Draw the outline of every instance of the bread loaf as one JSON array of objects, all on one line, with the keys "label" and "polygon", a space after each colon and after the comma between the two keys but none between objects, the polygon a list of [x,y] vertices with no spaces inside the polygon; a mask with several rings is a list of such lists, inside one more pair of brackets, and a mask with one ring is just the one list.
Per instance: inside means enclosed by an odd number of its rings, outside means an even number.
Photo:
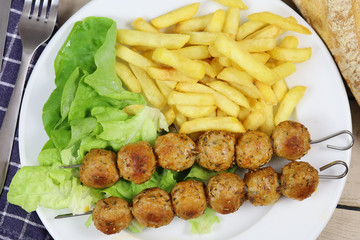
[{"label": "bread loaf", "polygon": [[304,17],[312,27],[316,30],[328,47],[332,54],[342,74],[342,75],[357,101],[360,106],[360,0],[292,0],[298,8]]}]

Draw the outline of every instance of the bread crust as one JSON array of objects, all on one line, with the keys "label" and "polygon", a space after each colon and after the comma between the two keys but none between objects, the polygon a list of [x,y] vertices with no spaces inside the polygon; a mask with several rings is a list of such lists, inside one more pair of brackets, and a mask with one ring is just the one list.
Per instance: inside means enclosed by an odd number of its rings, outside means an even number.
[{"label": "bread crust", "polygon": [[328,47],[332,54],[340,70],[342,75],[358,103],[360,106],[360,0],[292,0],[310,25],[316,30]]}]

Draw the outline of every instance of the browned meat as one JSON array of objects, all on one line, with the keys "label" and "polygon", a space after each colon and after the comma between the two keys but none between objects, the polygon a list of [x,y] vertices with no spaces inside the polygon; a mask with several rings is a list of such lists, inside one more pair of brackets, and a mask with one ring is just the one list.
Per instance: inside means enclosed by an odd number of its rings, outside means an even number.
[{"label": "browned meat", "polygon": [[154,146],[154,150],[157,157],[159,166],[164,167],[162,168],[169,169],[175,171],[181,171],[186,169],[192,167],[195,161],[195,155],[193,152],[195,149],[195,143],[187,135],[183,134],[171,133],[162,136],[159,136],[156,140]]},{"label": "browned meat", "polygon": [[246,186],[242,179],[237,174],[231,173],[220,173],[210,178],[210,179],[207,185],[207,189],[208,201],[213,210],[219,213],[223,214],[227,214],[232,213],[239,209],[239,208],[245,200],[246,196],[245,197],[246,191]]},{"label": "browned meat", "polygon": [[274,129],[272,134],[273,146],[274,153],[278,156],[290,160],[295,160],[299,159],[305,155],[310,149],[310,141],[311,143],[310,135],[306,127],[298,122],[290,121],[284,121],[277,125]]},{"label": "browned meat", "polygon": [[141,184],[149,180],[156,169],[156,159],[151,146],[148,142],[144,141],[138,141],[140,142],[131,143],[124,146],[120,149],[117,155],[117,162],[120,172],[121,177],[127,180],[132,181],[136,184]]},{"label": "browned meat", "polygon": [[248,131],[242,135],[239,139],[236,145],[236,162],[239,167],[253,170],[257,169],[267,163],[272,157],[273,152],[272,147],[271,140],[265,133],[257,131]]},{"label": "browned meat", "polygon": [[102,199],[97,202],[95,207],[93,211],[92,217],[95,227],[100,231],[106,234],[113,234],[118,233],[129,226],[131,221],[133,217],[130,210],[128,202],[121,198],[115,197],[107,197],[109,198]]},{"label": "browned meat", "polygon": [[293,161],[283,167],[280,182],[281,185],[280,190],[283,195],[292,199],[301,201],[311,196],[311,195],[316,189],[318,185],[319,180],[318,179],[318,171],[314,168],[307,162],[299,162]]},{"label": "browned meat", "polygon": [[80,180],[84,185],[95,188],[105,188],[111,186],[119,180],[119,173],[118,169],[116,165],[116,154],[111,151],[100,149],[91,149],[85,156],[82,162],[82,165],[79,170]]},{"label": "browned meat", "polygon": [[234,134],[229,132],[223,131],[212,130],[204,133],[199,138],[197,142],[197,147],[199,154],[197,160],[198,164],[207,169],[214,171],[223,171],[227,169],[233,165],[234,159],[234,148],[236,140]]},{"label": "browned meat", "polygon": [[279,176],[276,172],[272,167],[269,166],[264,168],[246,173],[244,177],[244,181],[247,186],[247,198],[253,205],[260,206],[268,205],[274,203],[279,199],[281,195],[279,189],[280,186],[279,181]]},{"label": "browned meat", "polygon": [[166,225],[170,223],[174,217],[174,213],[172,209],[171,200],[169,194],[165,191],[159,188],[155,187],[144,190],[137,195],[132,201],[132,213],[133,215],[139,223],[147,227],[157,228]]},{"label": "browned meat", "polygon": [[200,216],[204,213],[207,204],[204,186],[204,183],[199,181],[193,180],[188,180],[186,181],[180,182],[175,185],[171,192],[172,204],[176,215],[185,220],[196,218]]}]

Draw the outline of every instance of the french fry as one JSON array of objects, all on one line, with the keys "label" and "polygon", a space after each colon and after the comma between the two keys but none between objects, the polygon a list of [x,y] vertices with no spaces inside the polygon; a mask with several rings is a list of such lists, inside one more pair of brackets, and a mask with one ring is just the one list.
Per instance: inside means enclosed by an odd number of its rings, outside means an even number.
[{"label": "french fry", "polygon": [[192,45],[209,45],[214,42],[218,34],[217,33],[205,32],[185,32],[182,34],[186,34],[190,36],[190,38],[187,44]]},{"label": "french fry", "polygon": [[166,68],[152,67],[148,67],[146,70],[149,75],[154,79],[161,81],[166,81],[185,82],[189,82],[196,83],[198,80],[191,78],[176,70],[172,68]]},{"label": "french fry", "polygon": [[150,32],[146,32],[134,30],[124,29],[117,29],[117,39],[119,43],[124,44],[130,46],[143,46],[151,48],[160,48],[162,47],[170,49],[177,49],[182,47],[190,40],[190,36],[183,34],[158,33]]},{"label": "french fry", "polygon": [[253,99],[249,99],[249,104],[252,111],[257,111],[264,112],[262,103],[261,102],[262,100],[261,99],[257,99],[251,98]]},{"label": "french fry", "polygon": [[298,48],[294,49],[286,48],[275,47],[275,48],[269,51],[270,56],[274,59],[281,61],[290,62],[297,62],[295,63],[303,62],[309,59],[310,59],[311,55],[312,55],[312,51],[310,47],[306,48]]},{"label": "french fry", "polygon": [[242,0],[214,0],[217,2],[225,6],[230,7],[237,8],[245,10],[248,9],[248,8]]},{"label": "french fry", "polygon": [[141,92],[141,86],[139,81],[134,75],[130,68],[125,64],[121,62],[116,62],[115,67],[116,72],[117,74],[124,84],[129,91],[139,93]]},{"label": "french fry", "polygon": [[153,59],[158,62],[172,67],[177,70],[186,75],[189,77],[199,80],[203,78],[205,74],[205,69],[204,65],[195,61],[185,57],[178,53],[169,50],[165,48],[158,48],[154,51],[153,55]]},{"label": "french fry", "polygon": [[272,38],[259,38],[257,39],[248,39],[242,40],[237,42],[240,47],[249,52],[264,52],[273,49],[276,45],[276,40]]},{"label": "french fry", "polygon": [[285,80],[283,79],[280,80],[276,82],[276,83],[272,85],[272,88],[276,96],[278,102],[281,102],[283,99],[285,95],[288,91],[289,90]]},{"label": "french fry", "polygon": [[210,93],[198,93],[190,92],[184,93],[182,92],[172,91],[169,96],[168,99],[168,104],[171,105],[183,105],[204,106],[210,106],[215,105],[215,97]]},{"label": "french fry", "polygon": [[252,76],[260,81],[268,84],[272,84],[278,80],[279,80],[279,76],[275,72],[268,68],[263,64],[259,63],[251,54],[244,50],[239,47],[235,41],[228,38],[222,35],[219,35],[214,42],[217,49],[222,54],[230,59],[237,64]]},{"label": "french fry", "polygon": [[208,83],[208,86],[221,93],[230,99],[237,104],[244,107],[249,108],[249,103],[246,97],[240,92],[234,88],[230,86],[226,83],[221,81],[216,81]]},{"label": "french fry", "polygon": [[122,45],[118,45],[117,48],[116,53],[117,57],[124,60],[129,63],[137,66],[143,68],[141,69],[145,69],[148,67],[152,66],[156,66],[156,64],[155,63],[136,52]]},{"label": "french fry", "polygon": [[220,65],[219,58],[216,57],[212,59],[210,63],[211,68],[212,68],[214,73],[216,74],[214,75],[218,75],[218,73],[220,73],[224,67],[221,63]]},{"label": "french fry", "polygon": [[231,67],[232,65],[232,63],[230,59],[226,57],[222,57],[222,56],[217,59],[219,59],[219,63],[224,67]]},{"label": "french fry", "polygon": [[208,48],[207,46],[187,46],[189,47],[185,47],[172,51],[175,51],[179,53],[184,56],[193,60],[210,58],[211,57],[209,53]]},{"label": "french fry", "polygon": [[148,32],[158,33],[162,32],[160,30],[156,28],[148,22],[142,18],[140,17],[138,18],[132,22],[132,25],[136,30]]},{"label": "french fry", "polygon": [[133,72],[139,81],[141,85],[144,94],[146,98],[151,104],[159,109],[161,109],[165,106],[166,102],[166,100],[154,82],[143,69],[135,65],[131,64],[130,63],[130,67]]},{"label": "french fry", "polygon": [[268,53],[262,52],[254,52],[250,54],[253,56],[256,60],[257,58],[257,61],[263,64],[267,63],[270,58],[270,55]]},{"label": "french fry", "polygon": [[270,85],[267,84],[256,80],[254,83],[255,85],[259,90],[261,94],[261,98],[266,102],[266,104],[272,105],[276,105],[277,103],[277,99],[275,94]]},{"label": "french fry", "polygon": [[265,133],[269,136],[270,136],[272,132],[275,125],[274,124],[274,117],[273,112],[274,112],[273,108],[275,108],[271,105],[266,104],[262,99],[261,101],[262,107],[265,119],[264,123],[260,126],[260,131],[261,131]]},{"label": "french fry", "polygon": [[280,42],[279,47],[284,48],[297,48],[299,43],[299,41],[297,37],[295,36],[287,36]]},{"label": "french fry", "polygon": [[239,116],[238,114],[238,119],[241,121],[245,120],[246,117],[251,113],[251,109],[246,108],[242,107],[240,107]]},{"label": "french fry", "polygon": [[163,28],[168,27],[182,21],[192,18],[196,13],[200,5],[200,3],[193,3],[177,9],[162,15],[150,21],[156,27],[160,29]]},{"label": "french fry", "polygon": [[239,8],[235,8],[231,7],[226,11],[226,15],[225,22],[223,28],[223,32],[226,33],[230,34],[232,37],[234,39],[237,33],[238,27],[239,26],[240,10]]},{"label": "french fry", "polygon": [[180,22],[175,25],[174,30],[175,33],[192,32],[196,32],[204,30],[205,28],[211,20],[212,18],[213,13],[205,15],[204,16],[196,17]]},{"label": "french fry", "polygon": [[215,78],[211,78],[211,77],[205,75],[203,79],[202,79],[197,83],[201,83],[206,85],[206,84],[217,80]]},{"label": "french fry", "polygon": [[224,68],[217,76],[218,79],[225,80],[226,82],[239,84],[242,85],[251,87],[255,85],[253,85],[254,78],[250,76],[247,72],[236,69],[238,68],[231,67],[227,67],[229,68]]},{"label": "french fry", "polygon": [[237,117],[239,113],[240,109],[240,107],[231,100],[222,94],[214,90],[209,87],[202,84],[196,83],[178,83],[176,87],[176,90],[183,92],[189,92],[208,93],[212,93],[215,98],[216,102],[216,106],[217,106],[227,114],[230,116]]},{"label": "french fry", "polygon": [[140,105],[134,104],[132,105],[130,105],[122,109],[122,112],[123,110],[126,114],[134,116],[142,109],[144,108],[144,105]]},{"label": "french fry", "polygon": [[184,123],[189,120],[188,119],[188,118],[178,111],[175,111],[175,121],[174,119],[175,123],[179,126],[177,127],[181,127],[183,124]]},{"label": "french fry", "polygon": [[165,118],[168,125],[169,127],[175,120],[175,112],[172,106],[171,106],[164,112],[163,113],[163,114]]},{"label": "french fry", "polygon": [[141,54],[142,56],[150,60],[151,62],[152,60],[152,55],[154,51],[153,49],[151,50],[143,51]]},{"label": "french fry", "polygon": [[197,118],[209,116],[210,114],[216,110],[216,106],[199,106],[181,105],[176,105],[176,109],[185,116],[191,118]]},{"label": "french fry", "polygon": [[306,90],[306,87],[302,86],[295,86],[288,91],[284,97],[275,115],[274,121],[275,125],[278,125],[279,123],[288,119],[295,108],[304,95]]},{"label": "french fry", "polygon": [[216,10],[213,15],[211,20],[207,26],[206,25],[205,32],[211,32],[218,33],[222,31],[225,21],[226,15],[225,11],[221,9],[217,10]]},{"label": "french fry", "polygon": [[222,130],[237,133],[241,133],[245,132],[245,128],[244,127],[238,119],[234,117],[205,117],[203,118],[197,118],[183,123],[179,131],[181,133],[189,134],[190,133],[202,131],[215,130]]},{"label": "french fry", "polygon": [[[156,84],[158,87],[160,91],[163,95],[164,96],[166,97],[164,98],[168,98],[170,94],[173,90],[175,87],[176,83],[177,82],[169,81],[165,81],[155,80]],[[175,83],[175,85],[173,86],[172,86],[168,83]]]},{"label": "french fry", "polygon": [[218,108],[216,110],[216,117],[227,117],[228,116],[225,112]]},{"label": "french fry", "polygon": [[246,37],[245,38],[245,39],[270,38],[277,38],[282,32],[280,28],[278,26],[274,25],[268,25],[263,28],[262,28],[251,34]]},{"label": "french fry", "polygon": [[221,53],[218,52],[214,45],[214,43],[213,43],[208,46],[208,50],[209,54],[213,57],[218,57],[222,56]]},{"label": "french fry", "polygon": [[239,91],[244,95],[250,98],[252,98],[256,99],[261,97],[261,94],[257,87],[254,85],[247,86],[238,84],[234,82],[230,82],[229,85],[235,88]]},{"label": "french fry", "polygon": [[256,21],[248,21],[239,26],[239,27],[237,31],[236,38],[238,41],[243,39],[249,35],[266,26],[267,24],[262,22]]},{"label": "french fry", "polygon": [[211,78],[215,78],[216,77],[216,73],[210,64],[206,61],[198,60],[198,62],[202,63],[204,65],[205,69],[205,74]]},{"label": "french fry", "polygon": [[296,68],[294,64],[290,62],[285,62],[273,68],[272,70],[278,74],[281,80],[289,76],[295,72],[296,70]]},{"label": "french fry", "polygon": [[285,30],[288,30],[304,34],[310,35],[312,34],[310,30],[303,26],[299,24],[288,21],[284,18],[278,15],[268,12],[262,12],[258,13],[254,13],[247,16],[251,20],[265,22],[267,23],[276,25]]},{"label": "french fry", "polygon": [[245,119],[242,123],[243,123],[244,128],[247,130],[256,130],[261,126],[263,125],[265,121],[265,117],[263,112],[259,111],[252,111]]}]

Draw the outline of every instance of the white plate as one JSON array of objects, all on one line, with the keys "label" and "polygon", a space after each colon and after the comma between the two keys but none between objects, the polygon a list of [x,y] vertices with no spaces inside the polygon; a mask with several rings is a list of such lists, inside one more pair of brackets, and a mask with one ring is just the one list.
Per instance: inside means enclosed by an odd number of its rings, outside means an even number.
[{"label": "white plate", "polygon": [[[215,225],[211,234],[203,235],[191,235],[188,222],[176,218],[170,225],[157,229],[147,229],[139,234],[132,234],[127,231],[123,231],[118,235],[107,236],[96,230],[93,226],[88,229],[83,225],[88,217],[80,217],[58,220],[53,219],[57,214],[69,212],[65,209],[56,211],[42,208],[38,208],[37,212],[45,226],[55,239],[164,239],[261,239],[265,237],[269,239],[315,239],[320,234],[333,212],[339,199],[345,183],[345,179],[340,180],[321,180],[317,191],[309,198],[301,202],[288,199],[283,196],[275,205],[264,207],[254,207],[247,201],[235,214],[225,215],[219,215],[221,222]],[[33,71],[27,87],[22,106],[20,119],[19,134],[20,156],[22,165],[38,165],[37,156],[47,139],[41,120],[42,108],[54,88],[54,73],[53,64],[55,57],[75,22],[89,16],[107,16],[118,22],[118,28],[129,28],[132,21],[138,17],[142,17],[147,20],[184,5],[194,2],[194,0],[134,0],[130,1],[108,0],[98,0],[91,2],[69,19],[51,40],[39,59]],[[307,126],[314,140],[339,130],[347,129],[351,131],[351,117],[346,92],[337,68],[331,56],[321,40],[313,30],[313,35],[309,36],[292,33],[300,39],[300,47],[312,47],[313,55],[310,60],[304,63],[296,64],[297,72],[287,78],[288,86],[303,85],[308,87],[305,95],[298,106],[293,118]],[[292,15],[302,24],[312,29],[305,21],[284,3],[274,0],[244,0],[250,10],[241,12],[241,22],[245,21],[247,15],[254,12],[265,11],[271,11],[285,17]],[[317,168],[333,160],[345,160],[349,165],[351,151],[338,151],[327,149],[325,143],[312,146],[311,150],[303,159]],[[201,4],[198,15],[202,15],[222,7],[216,2],[205,0],[200,0]],[[271,164],[279,171],[286,161],[273,160]],[[346,144],[348,140],[345,136],[339,138],[328,143]],[[326,170],[330,173],[336,173],[336,170]]]}]

